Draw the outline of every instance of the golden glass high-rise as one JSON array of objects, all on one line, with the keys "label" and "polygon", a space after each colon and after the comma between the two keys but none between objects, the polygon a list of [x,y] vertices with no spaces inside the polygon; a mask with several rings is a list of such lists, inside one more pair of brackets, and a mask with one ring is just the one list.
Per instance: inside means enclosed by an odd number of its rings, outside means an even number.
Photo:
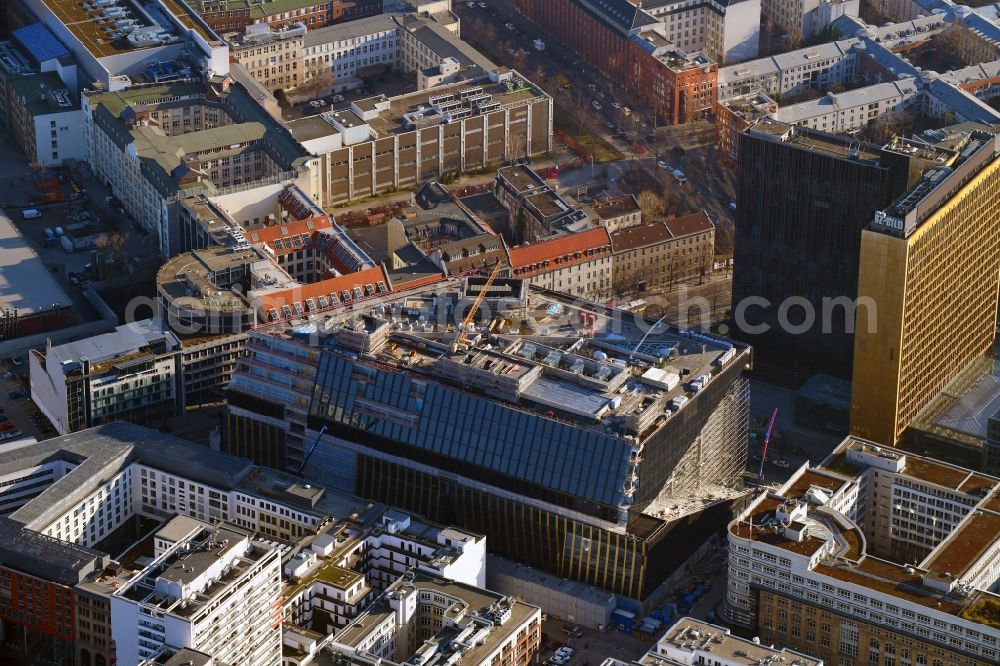
[{"label": "golden glass high-rise", "polygon": [[992,134],[973,130],[918,149],[910,142],[900,148],[905,151],[925,150],[925,164],[932,165],[898,201],[877,215],[862,235],[853,370],[851,434],[894,446],[913,417],[972,360],[987,351],[993,342],[996,327],[1000,262],[1000,139]]}]

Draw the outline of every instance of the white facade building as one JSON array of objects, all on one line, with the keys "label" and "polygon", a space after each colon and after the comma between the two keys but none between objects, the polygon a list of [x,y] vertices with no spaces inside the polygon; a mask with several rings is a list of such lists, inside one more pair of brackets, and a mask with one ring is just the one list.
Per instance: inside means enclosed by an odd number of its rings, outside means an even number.
[{"label": "white facade building", "polygon": [[153,656],[164,647],[191,648],[213,656],[218,662],[255,666],[273,666],[281,661],[281,558],[279,549],[252,540],[247,534],[229,529],[206,526],[194,536],[179,541],[118,589],[111,597],[112,636],[117,649],[117,663],[130,666]]},{"label": "white facade building", "polygon": [[410,572],[391,585],[386,592],[340,633],[327,648],[329,655],[348,664],[368,664],[374,659],[390,664],[419,663],[460,663],[472,666],[483,666],[500,663],[518,666],[534,663],[541,636],[541,611],[538,607],[473,586],[459,583],[421,572]]},{"label": "white facade building", "polygon": [[915,104],[920,96],[920,87],[911,79],[902,79],[896,82],[881,83],[841,93],[829,92],[818,99],[781,107],[771,116],[779,121],[832,133],[844,133],[859,130],[883,114],[899,113]]},{"label": "white facade building", "polygon": [[859,16],[860,6],[859,0],[762,0],[762,14],[769,18],[787,34],[790,42],[796,44],[814,37],[830,26],[833,21],[841,16]]},{"label": "white facade building", "polygon": [[29,364],[32,399],[61,435],[120,418],[134,420],[153,419],[180,413],[184,405],[184,399],[180,343],[172,332],[159,330],[150,320],[118,326],[115,332],[102,334],[29,354]]},{"label": "white facade building", "polygon": [[708,664],[712,666],[757,666],[775,663],[789,663],[795,666],[823,666],[824,661],[791,650],[765,645],[758,640],[748,640],[736,636],[727,628],[683,616],[669,627],[646,654],[633,662],[627,662],[611,657],[602,662],[602,666],[698,666]]},{"label": "white facade building", "polygon": [[732,63],[755,58],[758,54],[760,26],[761,0],[653,0],[642,3],[643,10],[663,22],[666,38],[675,44],[680,50],[690,53],[703,51],[718,63]]},{"label": "white facade building", "polygon": [[[726,614],[733,620],[762,632],[762,640],[787,641],[781,619],[774,625],[767,609],[758,608],[759,595],[776,595],[790,599],[812,611],[829,611],[839,615],[839,654],[869,651],[865,635],[872,637],[871,657],[881,662],[895,635],[912,637],[906,651],[917,664],[931,664],[928,654],[942,657],[933,663],[960,663],[993,664],[1000,658],[1000,627],[980,619],[1000,605],[1000,597],[995,594],[1000,578],[1000,479],[932,460],[880,447],[850,436],[817,468],[802,467],[780,490],[759,495],[729,528],[729,572]],[[882,630],[882,646],[875,637]]]},{"label": "white facade building", "polygon": [[720,68],[718,75],[718,99],[720,103],[734,98],[762,92],[769,95],[797,94],[811,88],[818,89],[828,88],[834,84],[857,79],[860,65],[860,55],[853,47],[860,42],[856,39],[848,39],[818,45]]}]

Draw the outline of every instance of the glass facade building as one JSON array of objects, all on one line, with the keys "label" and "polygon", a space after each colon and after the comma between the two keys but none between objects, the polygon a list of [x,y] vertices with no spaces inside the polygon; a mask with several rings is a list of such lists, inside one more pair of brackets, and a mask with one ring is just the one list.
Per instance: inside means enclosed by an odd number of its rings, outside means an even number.
[{"label": "glass facade building", "polygon": [[615,593],[623,604],[638,608],[655,593],[660,583],[732,517],[732,500],[693,503],[691,509],[661,512],[663,497],[698,498],[705,494],[704,483],[739,479],[746,464],[748,388],[742,373],[750,362],[750,348],[737,348],[731,361],[712,369],[713,379],[679,411],[637,436],[630,436],[607,422],[574,417],[558,408],[509,400],[447,380],[437,372],[390,364],[344,348],[251,331],[246,358],[232,381],[223,450],[274,465],[296,472],[305,459],[303,475],[358,495],[486,534],[490,552]]}]

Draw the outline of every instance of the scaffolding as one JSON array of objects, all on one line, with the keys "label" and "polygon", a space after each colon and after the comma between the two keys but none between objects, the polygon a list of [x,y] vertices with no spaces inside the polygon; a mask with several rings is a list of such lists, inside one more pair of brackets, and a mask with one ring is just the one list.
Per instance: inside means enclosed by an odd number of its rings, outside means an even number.
[{"label": "scaffolding", "polygon": [[669,520],[704,508],[720,501],[727,501],[745,494],[743,475],[748,461],[749,407],[749,380],[741,375],[731,386],[671,473],[658,496],[643,509],[644,514]]}]

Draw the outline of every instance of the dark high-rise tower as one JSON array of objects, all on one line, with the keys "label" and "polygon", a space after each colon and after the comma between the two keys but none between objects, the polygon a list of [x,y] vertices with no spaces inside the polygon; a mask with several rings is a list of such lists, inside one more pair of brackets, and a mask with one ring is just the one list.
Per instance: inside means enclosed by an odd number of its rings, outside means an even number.
[{"label": "dark high-rise tower", "polygon": [[[735,335],[755,345],[758,367],[782,381],[798,384],[815,371],[850,378],[852,366],[853,336],[845,332],[845,308],[828,299],[854,299],[857,293],[858,265],[862,229],[870,223],[876,210],[884,209],[906,185],[906,172],[882,157],[878,147],[841,137],[765,119],[749,127],[740,138],[738,207],[735,234],[735,260],[733,283],[733,311],[737,315]],[[811,326],[807,325],[806,300],[816,317]]]}]

